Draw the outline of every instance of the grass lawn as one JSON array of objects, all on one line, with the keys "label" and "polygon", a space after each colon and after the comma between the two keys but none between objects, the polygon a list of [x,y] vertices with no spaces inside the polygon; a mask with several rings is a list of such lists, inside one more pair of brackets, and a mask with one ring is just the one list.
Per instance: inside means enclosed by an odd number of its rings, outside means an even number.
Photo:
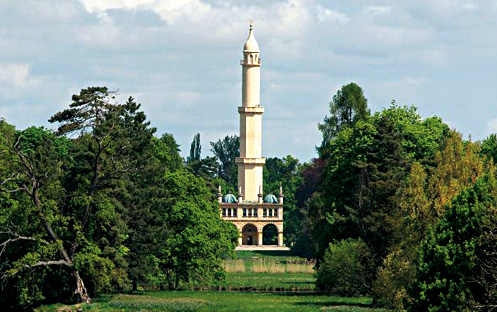
[{"label": "grass lawn", "polygon": [[[65,306],[61,305],[43,306],[36,310],[40,312],[58,312],[81,311],[107,312],[111,311],[122,312],[136,311],[145,312],[168,311],[178,312],[182,311],[189,312],[229,311],[244,312],[255,312],[276,311],[280,312],[309,311],[364,312],[378,312],[386,310],[370,308],[371,298],[361,297],[349,298],[312,293],[315,289],[315,280],[313,268],[314,264],[305,259],[291,255],[289,251],[238,251],[236,259],[226,259],[224,263],[227,273],[227,278],[222,286],[225,291],[205,291],[145,292],[140,294],[124,295],[108,295],[97,298],[91,306]],[[232,290],[245,290],[240,292]]]},{"label": "grass lawn", "polygon": [[315,290],[314,264],[306,259],[294,256],[288,251],[237,251],[237,259],[228,259],[223,262],[227,273],[226,281],[223,285],[224,289],[229,290],[247,290],[270,291],[278,290],[295,291],[311,291]]},{"label": "grass lawn", "polygon": [[225,286],[224,286],[226,290],[240,290],[249,289],[263,291],[285,290],[292,291],[298,290],[303,291],[315,291],[315,278],[312,273],[256,273],[246,272],[244,273],[228,273],[227,276]]},{"label": "grass lawn", "polygon": [[[321,311],[352,312],[378,312],[386,310],[369,308],[372,299],[363,297],[347,298],[325,295],[289,293],[219,292],[184,292],[150,292],[134,295],[119,295],[102,297],[89,306],[80,306],[81,311],[93,311],[97,312],[120,311],[124,312],[133,311],[149,312],[156,311],[186,311],[190,312],[197,311],[229,311],[246,312],[277,311],[282,312],[289,311]],[[59,306],[43,306],[36,311],[55,311],[62,312],[77,311],[78,307]]]}]

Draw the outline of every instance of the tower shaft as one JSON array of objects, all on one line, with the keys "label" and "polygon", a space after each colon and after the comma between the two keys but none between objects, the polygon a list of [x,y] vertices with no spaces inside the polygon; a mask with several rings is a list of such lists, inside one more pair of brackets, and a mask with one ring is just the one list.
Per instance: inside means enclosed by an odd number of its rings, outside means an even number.
[{"label": "tower shaft", "polygon": [[240,157],[236,158],[236,162],[238,166],[238,185],[241,190],[241,194],[244,200],[249,201],[257,201],[259,193],[262,193],[263,175],[263,168],[265,160],[262,156],[262,116],[264,109],[260,104],[260,67],[261,65],[259,55],[260,53],[258,45],[253,35],[252,26],[249,31],[249,36],[244,47],[242,64],[242,106],[237,109],[240,115]]}]

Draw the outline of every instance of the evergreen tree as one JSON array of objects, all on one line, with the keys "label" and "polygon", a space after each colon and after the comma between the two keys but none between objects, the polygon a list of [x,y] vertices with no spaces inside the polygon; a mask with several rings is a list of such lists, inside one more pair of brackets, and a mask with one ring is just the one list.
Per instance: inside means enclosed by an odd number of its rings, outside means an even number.
[{"label": "evergreen tree", "polygon": [[198,133],[194,136],[190,149],[190,155],[187,159],[187,161],[188,163],[198,161],[202,160],[201,159],[201,148],[200,137],[200,133]]},{"label": "evergreen tree", "polygon": [[405,302],[409,311],[465,311],[488,310],[494,305],[496,296],[495,268],[497,240],[493,237],[497,221],[496,207],[497,189],[497,182],[492,175],[488,175],[483,178],[479,179],[474,186],[464,190],[454,199],[437,225],[429,230],[426,238],[421,245],[420,254],[416,272],[416,279],[408,289],[411,299]]}]

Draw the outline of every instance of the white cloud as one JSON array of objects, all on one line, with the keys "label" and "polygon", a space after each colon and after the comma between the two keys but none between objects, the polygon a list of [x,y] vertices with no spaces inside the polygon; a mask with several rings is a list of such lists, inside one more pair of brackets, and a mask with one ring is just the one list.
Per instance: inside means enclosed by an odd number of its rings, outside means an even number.
[{"label": "white cloud", "polygon": [[149,6],[152,10],[156,12],[162,19],[170,24],[180,21],[184,21],[184,19],[190,19],[193,21],[197,21],[205,18],[209,14],[211,10],[211,6],[199,0],[184,0],[180,1],[170,0],[164,0],[162,1],[156,1]]},{"label": "white cloud", "polygon": [[5,100],[9,100],[29,94],[43,83],[43,79],[39,77],[33,77],[30,73],[30,66],[26,64],[14,63],[0,63],[0,99]]},{"label": "white cloud", "polygon": [[86,10],[90,13],[103,13],[108,10],[113,9],[136,9],[141,6],[145,4],[150,4],[155,2],[155,0],[103,0],[105,1],[99,0],[79,0],[84,6]]},{"label": "white cloud", "polygon": [[[373,110],[388,105],[393,97],[403,104],[413,103],[426,113],[439,115],[478,137],[497,122],[481,122],[481,115],[492,116],[497,92],[492,86],[496,85],[497,47],[491,39],[497,37],[497,2],[485,0],[432,0],[410,1],[385,0],[367,3],[363,1],[333,2],[321,0],[259,0],[249,1],[209,0],[65,0],[62,9],[58,0],[0,1],[0,51],[0,91],[2,114],[17,125],[44,124],[49,116],[70,103],[70,95],[90,85],[104,85],[136,97],[159,132],[172,132],[186,151],[193,134],[200,131],[213,140],[231,132],[237,126],[241,76],[239,62],[250,18],[255,19],[255,33],[262,51],[262,104],[267,108],[266,121],[268,142],[274,138],[274,144],[266,145],[273,155],[290,153],[301,159],[309,159],[314,153],[313,146],[319,144],[320,138],[315,126],[327,113],[329,100],[341,85],[353,81],[363,86]],[[466,109],[469,102],[474,104],[474,115]],[[301,125],[302,136],[291,131]],[[31,107],[37,114],[22,114]]]},{"label": "white cloud", "polygon": [[486,127],[487,133],[497,133],[497,118],[495,118],[488,121],[487,120]]},{"label": "white cloud", "polygon": [[335,22],[339,24],[345,24],[349,22],[350,22],[350,18],[345,14],[324,7],[320,5],[316,6],[317,13],[317,17],[319,22]]},{"label": "white cloud", "polygon": [[465,3],[461,6],[465,9],[468,10],[473,10],[477,9],[478,5],[474,3]]},{"label": "white cloud", "polygon": [[29,74],[29,65],[25,64],[0,63],[0,81],[4,88],[21,88],[25,86],[27,78]]},{"label": "white cloud", "polygon": [[368,6],[366,7],[365,8],[365,14],[368,15],[373,16],[384,15],[390,13],[392,9],[390,6]]}]

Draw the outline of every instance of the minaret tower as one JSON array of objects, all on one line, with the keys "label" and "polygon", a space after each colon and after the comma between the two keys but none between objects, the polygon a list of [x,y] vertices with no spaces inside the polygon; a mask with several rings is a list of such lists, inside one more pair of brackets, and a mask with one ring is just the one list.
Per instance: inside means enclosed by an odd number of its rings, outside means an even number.
[{"label": "minaret tower", "polygon": [[262,116],[265,110],[260,104],[260,53],[259,46],[254,37],[252,24],[251,22],[248,37],[245,43],[243,51],[242,70],[242,104],[238,109],[240,117],[240,155],[235,160],[238,167],[238,196],[228,193],[224,197],[220,186],[218,194],[219,209],[220,217],[233,223],[239,231],[238,245],[237,249],[242,250],[247,246],[256,245],[267,250],[290,250],[283,243],[283,191],[280,185],[279,198],[272,194],[263,195],[263,167],[266,159],[261,156],[262,140]]},{"label": "minaret tower", "polygon": [[263,168],[266,159],[261,157],[262,143],[262,116],[264,109],[260,104],[260,53],[259,46],[253,34],[253,24],[250,22],[249,34],[243,50],[242,71],[242,106],[237,109],[240,115],[240,157],[236,158],[236,163],[238,167],[238,184],[243,201],[250,201],[255,202],[262,198]]}]

